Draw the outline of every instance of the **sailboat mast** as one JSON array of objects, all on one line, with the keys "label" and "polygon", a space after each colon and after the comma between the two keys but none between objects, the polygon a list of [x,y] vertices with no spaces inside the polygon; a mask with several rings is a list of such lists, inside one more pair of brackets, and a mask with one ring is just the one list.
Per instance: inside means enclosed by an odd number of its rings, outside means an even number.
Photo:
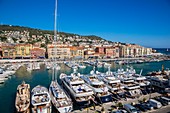
[{"label": "sailboat mast", "polygon": [[56,76],[56,64],[57,66],[56,62],[57,52],[56,54],[57,50],[56,48],[57,34],[57,29],[56,31],[57,25],[57,4],[58,6],[57,0],[55,0],[55,9],[54,14],[55,12],[54,17],[54,42],[53,40],[54,48],[54,59],[53,57],[54,61],[54,63],[53,61],[54,65],[53,69],[54,67],[53,74],[52,80],[55,80]]},{"label": "sailboat mast", "polygon": [[57,0],[55,0],[55,8],[54,21],[54,43],[56,47],[57,34],[56,28],[57,24],[57,4],[58,4]]}]

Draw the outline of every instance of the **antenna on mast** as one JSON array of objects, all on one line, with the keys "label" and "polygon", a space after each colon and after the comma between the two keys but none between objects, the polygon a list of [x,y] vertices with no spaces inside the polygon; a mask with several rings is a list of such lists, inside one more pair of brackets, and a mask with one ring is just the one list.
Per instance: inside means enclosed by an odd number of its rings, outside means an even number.
[{"label": "antenna on mast", "polygon": [[57,35],[56,27],[57,25],[57,3],[58,5],[57,0],[55,0],[55,8],[54,21],[54,43],[56,43],[57,38],[56,34]]}]

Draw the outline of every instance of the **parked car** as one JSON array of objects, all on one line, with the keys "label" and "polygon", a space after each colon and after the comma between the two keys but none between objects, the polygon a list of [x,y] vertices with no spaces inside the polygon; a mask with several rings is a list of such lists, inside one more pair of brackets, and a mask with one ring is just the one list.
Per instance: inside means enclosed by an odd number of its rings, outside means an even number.
[{"label": "parked car", "polygon": [[155,108],[147,102],[146,102],[142,104],[147,108],[145,109],[151,110]]},{"label": "parked car", "polygon": [[113,113],[129,113],[125,110],[121,109],[116,111],[110,112]]},{"label": "parked car", "polygon": [[152,99],[148,100],[149,104],[153,106],[155,108],[161,108],[162,106],[162,104],[156,100],[155,99]]},{"label": "parked car", "polygon": [[124,104],[124,109],[128,111],[130,113],[138,113],[137,109],[133,106],[129,104]]},{"label": "parked car", "polygon": [[140,110],[144,112],[148,111],[148,110],[145,106],[144,104],[137,104],[133,106],[140,109]]},{"label": "parked car", "polygon": [[168,104],[164,102],[164,100],[159,97],[158,97],[154,99],[158,101],[164,106],[168,105]]},{"label": "parked car", "polygon": [[165,104],[166,103],[168,105],[170,105],[170,98],[165,97],[161,97],[161,98]]},{"label": "parked car", "polygon": [[119,111],[118,109],[116,113],[129,113],[127,111],[123,109],[119,109]]}]

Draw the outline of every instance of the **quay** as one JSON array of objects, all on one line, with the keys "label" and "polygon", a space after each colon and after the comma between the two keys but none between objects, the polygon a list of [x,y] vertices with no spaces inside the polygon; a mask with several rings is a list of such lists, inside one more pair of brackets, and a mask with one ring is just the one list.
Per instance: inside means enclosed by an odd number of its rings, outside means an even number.
[{"label": "quay", "polygon": [[[71,61],[82,62],[91,60],[95,60],[104,62],[108,62],[123,61],[138,60],[142,60],[144,62],[159,61],[170,60],[170,56],[166,56],[166,55],[159,58],[155,57],[156,56],[152,56],[149,58],[145,57],[141,57],[125,58],[114,58],[98,59],[73,59],[75,60],[69,59],[70,60],[66,59],[68,60],[58,59],[56,61],[56,63],[62,63]],[[0,63],[17,63],[32,62],[49,62],[52,60],[50,59],[0,59]]]},{"label": "quay", "polygon": [[[5,63],[8,62],[36,62],[47,61],[51,61],[51,59],[0,59],[0,62],[4,63],[3,62]],[[125,60],[136,60],[145,59],[143,57],[139,57],[137,58],[122,58],[108,59],[90,59],[93,60],[106,61],[110,61]],[[61,63],[62,61],[62,63],[66,61],[73,61],[71,60],[62,60],[58,59],[57,62],[57,63]],[[88,59],[84,59],[82,60],[75,60],[79,62],[82,61],[88,61]]]},{"label": "quay", "polygon": [[[158,97],[156,96],[161,96],[161,94],[157,93],[153,93],[151,94],[143,95],[138,98],[133,99],[121,100],[115,103],[116,102],[113,102],[105,103],[101,105],[95,106],[95,110],[93,106],[91,107],[80,110],[74,110],[70,113],[99,113],[97,112],[101,113],[102,106],[104,109],[105,113],[110,113],[113,109],[113,111],[118,109],[114,109],[113,106],[115,106],[119,103],[125,104],[130,103],[128,104],[135,103],[135,104],[139,102],[139,101],[143,101],[143,99],[149,100],[151,98]],[[153,111],[149,111],[151,112],[155,113]]]}]

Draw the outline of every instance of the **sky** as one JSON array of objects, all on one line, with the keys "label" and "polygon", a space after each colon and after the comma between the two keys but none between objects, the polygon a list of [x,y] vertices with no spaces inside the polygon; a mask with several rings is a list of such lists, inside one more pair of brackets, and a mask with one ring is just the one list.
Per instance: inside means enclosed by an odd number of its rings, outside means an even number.
[{"label": "sky", "polygon": [[[59,31],[84,35],[96,35],[108,40],[115,42],[131,43],[135,43],[146,47],[161,48],[170,48],[170,0],[58,0],[57,26],[57,28]],[[55,0],[0,0],[0,24],[4,24],[24,26],[46,30],[54,30],[54,12]]]}]

